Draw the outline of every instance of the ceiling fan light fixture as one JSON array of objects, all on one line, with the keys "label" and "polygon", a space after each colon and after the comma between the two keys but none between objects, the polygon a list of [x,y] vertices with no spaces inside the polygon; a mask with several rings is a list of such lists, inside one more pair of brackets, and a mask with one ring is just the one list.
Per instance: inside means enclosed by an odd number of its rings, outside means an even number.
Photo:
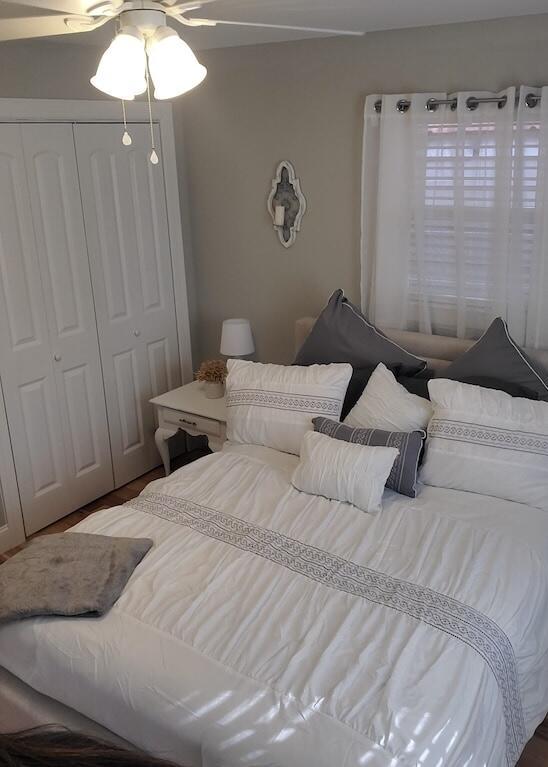
[{"label": "ceiling fan light fixture", "polygon": [[155,98],[160,100],[169,99],[180,95],[192,89],[203,81],[207,73],[207,69],[199,63],[191,48],[179,36],[173,29],[166,26],[158,28],[152,36],[147,39],[146,50],[147,48],[149,70],[155,89],[154,94]]},{"label": "ceiling fan light fixture", "polygon": [[123,28],[116,36],[102,56],[96,73],[90,80],[91,84],[99,90],[113,97],[124,100],[133,100],[135,96],[145,92],[146,88],[146,58],[144,38],[137,28],[128,26]]}]

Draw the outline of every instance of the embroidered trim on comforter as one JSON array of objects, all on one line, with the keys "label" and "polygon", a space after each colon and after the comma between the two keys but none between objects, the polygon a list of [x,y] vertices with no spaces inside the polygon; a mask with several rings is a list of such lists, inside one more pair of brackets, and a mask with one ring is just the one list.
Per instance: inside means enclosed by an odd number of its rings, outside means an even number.
[{"label": "embroidered trim on comforter", "polygon": [[190,528],[197,532],[259,556],[331,588],[398,611],[429,625],[466,644],[479,654],[489,666],[497,681],[502,697],[506,731],[506,751],[508,764],[514,765],[527,741],[514,651],[510,641],[502,629],[492,620],[475,609],[452,598],[423,586],[398,579],[355,563],[318,548],[211,508],[183,499],[156,493],[146,493],[126,503],[132,508]]}]

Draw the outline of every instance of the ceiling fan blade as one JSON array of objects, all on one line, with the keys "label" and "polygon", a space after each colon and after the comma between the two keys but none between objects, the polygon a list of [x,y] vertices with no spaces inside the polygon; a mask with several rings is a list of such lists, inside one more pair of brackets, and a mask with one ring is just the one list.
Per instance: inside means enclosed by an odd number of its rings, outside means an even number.
[{"label": "ceiling fan blade", "polygon": [[187,18],[175,15],[174,18],[190,26],[214,26],[218,24],[240,26],[288,30],[293,31],[311,32],[338,35],[363,36],[366,32],[351,30],[330,29],[267,23],[237,21],[231,20],[209,19]]},{"label": "ceiling fan blade", "polygon": [[15,19],[9,19],[1,18],[0,23],[0,41],[37,38],[89,31],[96,28],[109,20],[109,17],[94,19],[90,17],[66,17],[60,14],[55,15],[31,16]]},{"label": "ceiling fan blade", "polygon": [[11,7],[15,9],[19,6],[23,6],[41,10],[73,15],[82,15],[86,14],[89,8],[97,4],[97,0],[13,0],[13,6],[10,2],[6,3],[6,7]]},{"label": "ceiling fan blade", "polygon": [[203,6],[219,0],[195,0],[181,3],[177,0],[161,0],[161,3],[165,10],[172,9],[178,13],[184,13],[199,9]]}]

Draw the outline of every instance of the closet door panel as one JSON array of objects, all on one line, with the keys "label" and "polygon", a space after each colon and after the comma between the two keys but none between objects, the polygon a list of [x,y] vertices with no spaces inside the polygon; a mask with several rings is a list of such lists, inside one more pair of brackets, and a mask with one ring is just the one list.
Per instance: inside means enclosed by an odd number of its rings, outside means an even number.
[{"label": "closet door panel", "polygon": [[64,484],[66,479],[66,461],[63,443],[63,425],[56,392],[54,364],[33,225],[20,125],[0,125],[0,371],[10,434],[27,533],[32,532],[70,511]]},{"label": "closet door panel", "polygon": [[[73,472],[74,478],[80,478],[93,472],[98,472],[105,468],[105,490],[100,489],[98,496],[113,488],[113,482],[108,451],[108,432],[98,428],[97,411],[93,395],[97,382],[89,364],[83,364],[74,368],[62,370],[63,390],[70,441]],[[98,477],[94,476],[94,481],[98,481]]]},{"label": "closet door panel", "polygon": [[149,470],[160,462],[154,442],[155,423],[152,409],[148,402],[151,397],[180,385],[180,372],[170,248],[162,166],[152,166],[147,158],[150,152],[148,127],[144,125],[130,126],[133,143],[129,149],[121,144],[120,127],[115,125],[78,125],[74,128],[101,348],[116,485],[122,484]]},{"label": "closet door panel", "polygon": [[152,397],[155,397],[173,388],[170,372],[173,368],[173,364],[170,355],[170,348],[165,338],[147,344],[147,358],[151,384]]},{"label": "closet door panel", "polygon": [[63,427],[67,475],[64,487],[74,509],[113,489],[113,478],[105,400],[96,323],[73,137],[71,124],[41,124],[22,126],[23,143],[40,267],[53,354],[56,386]]},{"label": "closet door panel", "polygon": [[64,464],[62,451],[56,449],[56,440],[59,436],[57,423],[59,414],[55,404],[55,391],[52,385],[52,375],[22,384],[18,388],[24,426],[24,432],[29,449],[30,465],[32,476],[32,490],[35,498],[51,490],[61,488],[64,480]]},{"label": "closet door panel", "polygon": [[140,392],[139,388],[140,376],[136,348],[113,355],[117,401],[120,420],[122,449],[123,455],[129,455],[133,450],[145,448],[145,436],[143,426],[142,408],[140,406]]}]

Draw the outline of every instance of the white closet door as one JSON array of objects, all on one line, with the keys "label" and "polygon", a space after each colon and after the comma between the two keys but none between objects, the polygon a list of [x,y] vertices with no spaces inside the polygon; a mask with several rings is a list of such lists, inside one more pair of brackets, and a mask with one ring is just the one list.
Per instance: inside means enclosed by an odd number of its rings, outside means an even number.
[{"label": "white closet door", "polygon": [[133,143],[128,149],[122,145],[120,125],[74,125],[80,181],[97,315],[109,421],[115,482],[118,487],[158,465],[159,458],[154,442],[154,413],[147,400],[181,384],[170,249],[162,163],[154,167],[149,161],[150,139],[147,125],[130,126]]},{"label": "white closet door", "polygon": [[[28,148],[26,164],[22,126],[0,125],[0,372],[23,512],[27,534],[34,532],[113,487],[103,402],[97,394],[97,382],[100,388],[100,371],[93,367],[93,352],[89,352],[95,342],[95,359],[98,359],[94,314],[84,310],[81,296],[89,292],[89,275],[86,282],[87,255],[82,241],[78,183],[74,181],[74,144],[69,140],[61,149],[44,146],[34,155]],[[38,188],[33,190],[35,212],[41,204],[46,221],[36,240],[27,172]],[[48,259],[59,259],[60,268],[54,267],[56,280],[65,280],[53,295],[48,285]],[[91,368],[70,350],[80,342],[84,353],[91,354]],[[44,126],[48,130],[64,131],[66,126]],[[59,320],[59,333],[51,323],[55,315]],[[78,336],[65,342],[63,336]],[[99,383],[90,378],[99,375]]]},{"label": "white closet door", "polygon": [[57,510],[64,512],[67,496],[64,486],[66,468],[61,417],[56,392],[53,356],[50,343],[29,199],[20,125],[0,125],[0,267],[1,271],[0,330],[0,370],[22,504],[28,532],[41,526],[31,524],[35,518],[46,524],[57,515]]},{"label": "white closet door", "polygon": [[113,476],[102,373],[95,315],[72,129],[70,124],[35,124],[22,126],[23,144],[37,247],[54,366],[54,372],[63,431],[66,461],[66,478],[63,484],[73,510],[110,491],[113,487]]}]

